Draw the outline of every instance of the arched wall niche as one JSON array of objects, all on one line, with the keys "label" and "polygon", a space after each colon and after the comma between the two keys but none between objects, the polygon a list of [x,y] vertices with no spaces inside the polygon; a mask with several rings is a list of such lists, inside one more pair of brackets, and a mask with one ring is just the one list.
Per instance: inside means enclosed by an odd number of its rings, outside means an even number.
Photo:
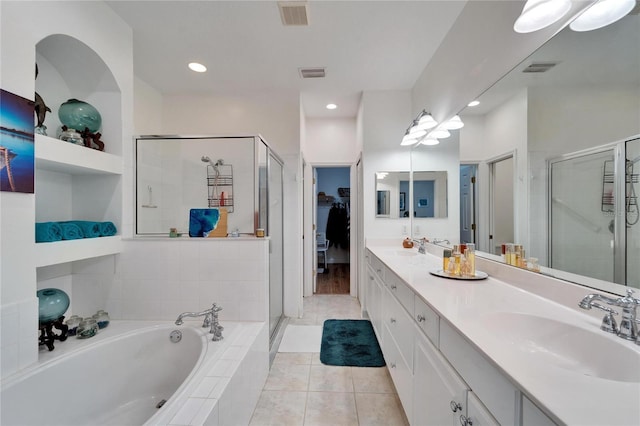
[{"label": "arched wall niche", "polygon": [[90,103],[99,111],[102,117],[102,139],[105,144],[105,152],[122,156],[122,99],[120,86],[109,67],[96,51],[81,41],[71,36],[62,34],[52,34],[37,42],[35,59],[39,72],[35,82],[35,89],[52,111],[46,115],[45,123],[49,137],[56,137],[61,126],[58,116],[58,110],[61,104],[69,99],[74,98]]}]

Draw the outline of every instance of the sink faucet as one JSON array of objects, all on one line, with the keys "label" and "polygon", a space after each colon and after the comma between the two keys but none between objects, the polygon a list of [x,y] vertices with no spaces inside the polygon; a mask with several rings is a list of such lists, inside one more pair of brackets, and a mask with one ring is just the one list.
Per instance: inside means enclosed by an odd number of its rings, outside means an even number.
[{"label": "sink faucet", "polygon": [[426,245],[427,239],[425,238],[423,238],[418,240],[414,239],[414,242],[418,244],[418,252],[421,254],[425,254],[426,252]]},{"label": "sink faucet", "polygon": [[212,334],[212,341],[218,341],[223,339],[222,332],[225,328],[219,325],[219,321],[218,312],[223,309],[214,302],[211,308],[201,312],[185,312],[180,314],[175,322],[176,325],[183,325],[183,318],[188,317],[199,317],[204,316],[202,328],[210,327],[209,333]]},{"label": "sink faucet", "polygon": [[[613,298],[599,294],[589,294],[582,299],[579,304],[580,308],[589,310],[593,307],[609,312],[603,320],[602,329],[616,334],[623,339],[634,341],[640,345],[640,341],[638,338],[637,313],[637,308],[640,304],[640,300],[633,297],[634,290],[628,288],[626,297]],[[596,301],[602,301],[609,305],[620,307],[622,308],[622,320],[618,329],[612,316],[615,312],[611,309],[596,303]],[[610,326],[604,323],[614,324]]]},{"label": "sink faucet", "polygon": [[438,244],[445,243],[448,245],[450,244],[450,241],[447,239],[441,239],[435,238],[430,241],[434,244]]}]

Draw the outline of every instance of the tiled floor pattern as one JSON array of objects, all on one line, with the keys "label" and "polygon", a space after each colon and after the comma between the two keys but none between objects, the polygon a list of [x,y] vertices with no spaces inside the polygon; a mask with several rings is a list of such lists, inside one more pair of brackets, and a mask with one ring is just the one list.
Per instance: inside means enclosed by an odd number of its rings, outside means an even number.
[{"label": "tiled floor pattern", "polygon": [[[304,426],[317,425],[359,425],[404,426],[408,425],[387,368],[340,367],[323,365],[319,359],[319,353],[277,353],[268,378],[251,421],[251,426],[281,425]],[[300,319],[290,319],[289,324],[322,325],[325,319],[360,319],[360,306],[357,300],[347,295],[317,295],[304,299],[304,317]]]}]

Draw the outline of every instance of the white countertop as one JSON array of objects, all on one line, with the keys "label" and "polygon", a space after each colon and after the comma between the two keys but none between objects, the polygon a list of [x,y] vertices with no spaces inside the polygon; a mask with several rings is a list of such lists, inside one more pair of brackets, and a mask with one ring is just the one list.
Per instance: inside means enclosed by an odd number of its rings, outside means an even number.
[{"label": "white countertop", "polygon": [[[513,330],[519,325],[502,320],[512,313],[527,318],[543,317],[554,321],[544,321],[544,331],[554,333],[555,320],[567,325],[590,356],[595,353],[602,358],[603,369],[617,368],[622,356],[627,360],[638,361],[634,371],[630,371],[631,376],[640,377],[640,346],[600,330],[600,320],[593,316],[577,312],[574,306],[568,307],[492,277],[484,280],[462,281],[432,276],[428,270],[442,268],[442,258],[429,254],[406,255],[408,250],[418,252],[414,249],[403,249],[399,240],[395,246],[367,244],[368,249],[402,279],[431,307],[473,345],[528,397],[556,421],[572,425],[640,425],[640,381],[630,382],[605,379],[571,369],[571,358],[551,363],[546,355],[540,357],[541,339],[549,339],[549,333],[542,337],[540,327]],[[600,354],[596,353],[606,343],[620,344],[619,350]],[[519,339],[509,339],[510,333],[520,333]],[[546,279],[538,274],[532,274],[532,280]],[[587,341],[580,342],[583,332]],[[592,292],[585,288],[584,295]],[[588,332],[596,333],[593,337]]]}]

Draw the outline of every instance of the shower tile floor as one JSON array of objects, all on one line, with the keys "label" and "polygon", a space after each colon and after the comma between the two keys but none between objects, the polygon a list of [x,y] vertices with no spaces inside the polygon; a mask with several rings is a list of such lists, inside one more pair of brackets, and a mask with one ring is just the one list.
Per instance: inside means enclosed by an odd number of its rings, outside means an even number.
[{"label": "shower tile floor", "polygon": [[[282,425],[332,425],[364,425],[405,426],[409,424],[405,416],[387,368],[373,368],[326,366],[320,362],[319,353],[278,352],[275,358],[251,421],[251,426]],[[359,302],[353,297],[346,295],[315,295],[304,299],[304,317],[299,319],[290,319],[288,324],[313,326],[322,325],[326,319],[361,319]]]}]

